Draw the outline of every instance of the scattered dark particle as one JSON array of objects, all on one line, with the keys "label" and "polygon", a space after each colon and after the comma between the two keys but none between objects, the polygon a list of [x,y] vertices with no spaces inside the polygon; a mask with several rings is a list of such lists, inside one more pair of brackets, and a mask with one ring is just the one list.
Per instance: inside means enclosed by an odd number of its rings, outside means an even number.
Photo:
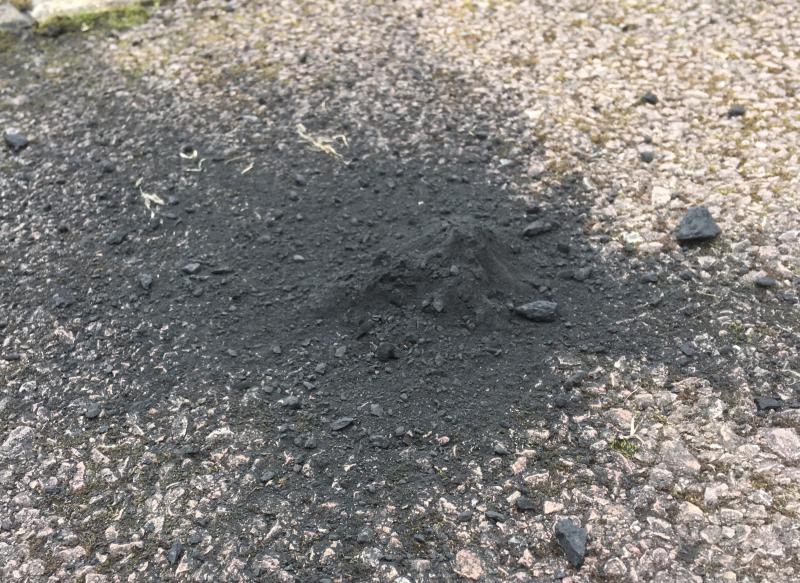
[{"label": "scattered dark particle", "polygon": [[118,245],[122,243],[127,237],[127,233],[123,231],[116,231],[107,236],[106,243],[109,245]]},{"label": "scattered dark particle", "polygon": [[534,510],[535,505],[533,500],[525,496],[521,496],[516,499],[515,504],[516,508],[521,511],[530,511]]},{"label": "scattered dark particle", "polygon": [[199,533],[195,532],[189,536],[187,541],[190,545],[194,545],[198,544],[202,541],[202,537]]},{"label": "scattered dark particle", "polygon": [[562,519],[555,525],[555,534],[557,542],[564,553],[567,559],[572,566],[578,568],[582,565],[586,553],[587,531],[574,523],[568,519]]},{"label": "scattered dark particle", "polygon": [[343,417],[333,421],[330,426],[331,430],[336,431],[340,431],[350,426],[354,421],[354,419],[349,417]]},{"label": "scattered dark particle", "polygon": [[580,385],[587,376],[587,372],[583,370],[578,370],[565,381],[564,386],[565,389],[569,390],[576,387]]},{"label": "scattered dark particle", "polygon": [[189,444],[184,446],[183,446],[176,449],[176,454],[186,456],[191,456],[195,455],[200,452],[200,446],[193,444]]},{"label": "scattered dark particle", "polygon": [[53,296],[53,303],[56,308],[65,308],[69,307],[74,304],[74,298],[70,291],[65,290],[61,290]]},{"label": "scattered dark particle", "polygon": [[378,360],[382,362],[387,362],[393,359],[397,359],[397,356],[395,346],[389,343],[380,343],[375,353]]},{"label": "scattered dark particle", "polygon": [[154,280],[153,276],[147,273],[140,273],[137,279],[139,284],[141,288],[147,291],[151,289],[153,284]]},{"label": "scattered dark particle", "polygon": [[653,105],[657,104],[659,100],[657,96],[651,91],[647,91],[641,98],[641,102],[648,104]]},{"label": "scattered dark particle", "polygon": [[12,153],[18,153],[25,149],[29,144],[28,138],[20,134],[12,132],[5,132],[4,139],[6,146],[10,149]]},{"label": "scattered dark particle", "polygon": [[505,516],[501,513],[490,510],[485,511],[485,517],[490,520],[494,522],[505,522],[506,520]]},{"label": "scattered dark particle", "polygon": [[370,317],[360,324],[356,334],[356,338],[361,338],[370,332],[375,326],[375,323]]},{"label": "scattered dark particle", "polygon": [[298,410],[302,407],[302,403],[299,397],[294,395],[290,395],[280,400],[279,403],[283,406],[290,409]]},{"label": "scattered dark particle", "polygon": [[654,154],[653,152],[648,150],[649,151],[642,151],[640,154],[640,160],[645,163],[649,163],[653,162],[654,158]]},{"label": "scattered dark particle", "polygon": [[86,406],[83,414],[86,419],[94,419],[98,417],[101,412],[101,408],[98,404],[94,402],[89,402]]},{"label": "scattered dark particle", "polygon": [[168,552],[166,558],[170,565],[174,567],[177,563],[181,557],[183,553],[183,545],[179,541],[175,541]]},{"label": "scattered dark particle", "polygon": [[551,322],[556,320],[558,303],[544,300],[539,300],[518,306],[514,308],[514,312],[519,315],[524,317],[529,320],[536,322]]},{"label": "scattered dark particle", "polygon": [[784,402],[777,398],[765,396],[761,396],[754,399],[756,405],[759,412],[764,412],[774,410],[779,410],[785,406]]},{"label": "scattered dark particle", "polygon": [[642,283],[657,283],[659,279],[658,273],[653,271],[645,272],[641,277]]},{"label": "scattered dark particle", "polygon": [[508,455],[509,453],[508,449],[507,448],[504,444],[500,443],[495,443],[493,447],[493,450],[495,454],[503,456],[504,455]]},{"label": "scattered dark particle", "polygon": [[524,237],[534,237],[554,230],[556,226],[554,222],[543,219],[539,219],[527,225],[524,229],[522,233]]},{"label": "scattered dark particle", "polygon": [[734,104],[728,109],[727,115],[729,118],[740,117],[744,116],[746,112],[745,107],[740,104]]},{"label": "scattered dark particle", "polygon": [[356,539],[359,544],[366,544],[370,543],[373,539],[373,531],[369,528],[364,528],[357,533]]}]

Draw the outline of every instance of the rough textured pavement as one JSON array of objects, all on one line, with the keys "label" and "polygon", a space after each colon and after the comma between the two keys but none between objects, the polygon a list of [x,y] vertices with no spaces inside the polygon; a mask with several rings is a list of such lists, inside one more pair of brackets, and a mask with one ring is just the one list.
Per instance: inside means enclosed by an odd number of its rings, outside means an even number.
[{"label": "rough textured pavement", "polygon": [[469,2],[180,2],[152,9],[149,22],[128,30],[100,29],[53,38],[0,36],[0,529],[0,579],[10,581],[699,581],[792,581],[800,577],[798,525],[800,438],[798,291],[800,263],[800,18],[792,2]]}]

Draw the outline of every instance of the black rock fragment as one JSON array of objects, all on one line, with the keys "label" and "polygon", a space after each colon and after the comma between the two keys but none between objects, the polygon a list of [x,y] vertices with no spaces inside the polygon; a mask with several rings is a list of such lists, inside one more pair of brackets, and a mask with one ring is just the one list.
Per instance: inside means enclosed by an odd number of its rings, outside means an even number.
[{"label": "black rock fragment", "polygon": [[558,303],[544,300],[538,300],[521,305],[514,308],[514,312],[519,315],[524,317],[529,320],[536,322],[551,322],[556,320]]},{"label": "black rock fragment", "polygon": [[28,146],[29,142],[27,138],[21,134],[13,132],[4,132],[4,141],[7,147],[15,154],[20,152]]},{"label": "black rock fragment", "polygon": [[336,431],[340,431],[350,426],[354,421],[354,419],[350,417],[342,417],[333,421],[330,426],[331,430]]},{"label": "black rock fragment", "polygon": [[641,102],[648,104],[653,105],[657,104],[659,100],[657,96],[651,91],[647,91],[641,98]]},{"label": "black rock fragment", "polygon": [[734,104],[728,109],[727,115],[729,118],[740,117],[745,116],[746,110],[744,106],[740,104]]},{"label": "black rock fragment", "polygon": [[562,519],[555,525],[555,534],[557,542],[564,553],[569,562],[573,567],[578,568],[582,565],[586,554],[587,532],[584,528],[578,526],[572,520],[566,519]]},{"label": "black rock fragment", "polygon": [[676,235],[676,239],[682,243],[691,243],[707,241],[717,237],[721,232],[721,230],[714,220],[709,211],[705,206],[697,206],[689,209],[679,225]]},{"label": "black rock fragment", "polygon": [[387,362],[390,360],[398,358],[396,353],[395,346],[389,343],[381,343],[377,348],[376,353],[375,353],[378,360],[382,362]]}]

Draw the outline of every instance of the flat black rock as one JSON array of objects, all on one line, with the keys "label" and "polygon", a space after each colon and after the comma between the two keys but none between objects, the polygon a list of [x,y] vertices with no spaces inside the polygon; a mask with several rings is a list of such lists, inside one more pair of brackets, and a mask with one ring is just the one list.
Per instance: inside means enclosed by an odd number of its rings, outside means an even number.
[{"label": "flat black rock", "polygon": [[676,239],[682,243],[691,243],[707,241],[717,237],[721,232],[721,230],[714,220],[709,211],[705,206],[697,206],[689,209],[683,218],[676,232]]},{"label": "flat black rock", "polygon": [[519,315],[524,317],[529,320],[536,322],[551,322],[556,320],[558,303],[544,300],[538,300],[521,305],[514,308],[514,312]]},{"label": "flat black rock", "polygon": [[777,285],[777,281],[773,278],[768,276],[760,276],[755,279],[755,283],[757,287],[768,288],[774,287]]},{"label": "flat black rock", "polygon": [[578,526],[572,521],[568,519],[562,519],[555,525],[555,534],[557,542],[564,553],[569,562],[573,567],[578,568],[582,565],[586,554],[587,532],[584,528]]},{"label": "flat black rock", "polygon": [[516,508],[521,511],[531,511],[535,509],[534,501],[532,499],[522,496],[521,496],[516,499],[515,504]]},{"label": "flat black rock", "polygon": [[785,404],[779,399],[772,397],[764,396],[754,398],[757,409],[760,412],[764,412],[774,410],[779,410],[783,408]]},{"label": "flat black rock", "polygon": [[489,510],[485,512],[485,517],[490,520],[494,522],[505,522],[506,520],[505,516],[498,512]]}]

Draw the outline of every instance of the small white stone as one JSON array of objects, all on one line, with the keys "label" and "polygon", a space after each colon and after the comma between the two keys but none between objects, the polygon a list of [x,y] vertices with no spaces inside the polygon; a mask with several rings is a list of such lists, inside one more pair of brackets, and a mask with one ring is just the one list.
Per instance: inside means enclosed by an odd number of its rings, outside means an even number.
[{"label": "small white stone", "polygon": [[555,501],[545,501],[543,505],[543,511],[545,515],[554,513],[562,511],[564,509],[564,505],[562,503]]},{"label": "small white stone", "polygon": [[678,515],[678,520],[683,523],[700,521],[704,521],[704,514],[700,508],[689,502],[685,501],[680,504]]},{"label": "small white stone", "polygon": [[605,563],[603,570],[606,577],[613,578],[619,578],[624,577],[627,573],[627,568],[624,563],[620,558],[614,557]]},{"label": "small white stone", "polygon": [[790,428],[773,428],[762,432],[763,439],[768,448],[785,459],[791,461],[797,461],[800,457],[800,441],[795,430]]},{"label": "small white stone", "polygon": [[457,552],[455,560],[455,572],[459,575],[470,580],[481,580],[484,575],[484,571],[481,559],[476,555],[470,551],[466,550],[461,550]]}]

